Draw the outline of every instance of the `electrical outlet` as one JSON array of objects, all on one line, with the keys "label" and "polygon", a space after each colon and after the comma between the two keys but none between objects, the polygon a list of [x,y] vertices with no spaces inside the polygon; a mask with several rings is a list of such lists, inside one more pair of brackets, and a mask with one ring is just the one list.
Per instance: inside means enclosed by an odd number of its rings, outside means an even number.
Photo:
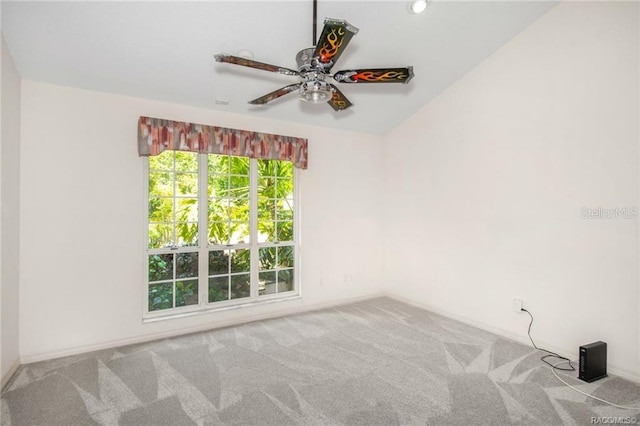
[{"label": "electrical outlet", "polygon": [[522,299],[514,298],[513,301],[513,311],[517,313],[521,312],[523,307],[523,301]]}]

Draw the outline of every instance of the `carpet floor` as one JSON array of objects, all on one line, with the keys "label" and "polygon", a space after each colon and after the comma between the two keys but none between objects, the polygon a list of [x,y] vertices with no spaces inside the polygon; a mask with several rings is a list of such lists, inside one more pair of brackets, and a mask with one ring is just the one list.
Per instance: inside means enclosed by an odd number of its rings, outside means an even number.
[{"label": "carpet floor", "polygon": [[[30,364],[21,366],[2,393],[0,417],[1,426],[42,425],[346,425],[584,425],[615,419],[640,422],[640,410],[621,410],[586,397],[561,384],[540,360],[541,353],[529,347],[467,325],[388,298],[378,298],[343,306],[145,343]],[[576,373],[561,373],[564,380],[586,392],[622,405],[640,406],[640,385],[613,376],[588,384],[576,379]]]}]

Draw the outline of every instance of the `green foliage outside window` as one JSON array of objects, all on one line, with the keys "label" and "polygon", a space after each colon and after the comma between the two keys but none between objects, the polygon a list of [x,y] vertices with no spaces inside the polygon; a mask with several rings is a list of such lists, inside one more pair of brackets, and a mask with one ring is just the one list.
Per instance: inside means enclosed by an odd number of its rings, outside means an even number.
[{"label": "green foliage outside window", "polygon": [[175,307],[198,304],[198,252],[189,252],[187,253],[178,253],[156,254],[149,256],[149,311],[170,308],[174,307],[174,291],[175,293]]},{"label": "green foliage outside window", "polygon": [[[148,248],[153,249],[198,246],[198,154],[175,151],[166,151],[160,155],[149,158],[149,235]],[[207,158],[207,230],[201,232],[211,245],[250,243],[250,158],[210,155]],[[272,160],[257,160],[258,222],[258,242],[293,241],[293,166],[291,162]],[[198,252],[149,255],[149,311],[198,304]],[[250,249],[210,250],[208,257],[208,299],[212,302],[250,296]],[[259,250],[260,268],[274,270],[272,277],[292,282],[292,273],[280,268],[293,268],[293,247],[281,247],[276,261],[275,252]]]}]

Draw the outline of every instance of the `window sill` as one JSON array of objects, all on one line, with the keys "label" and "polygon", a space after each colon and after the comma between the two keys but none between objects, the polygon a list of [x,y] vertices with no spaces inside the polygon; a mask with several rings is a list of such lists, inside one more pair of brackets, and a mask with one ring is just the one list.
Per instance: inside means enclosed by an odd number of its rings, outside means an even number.
[{"label": "window sill", "polygon": [[284,297],[264,299],[262,300],[254,300],[244,303],[213,307],[193,311],[173,313],[160,316],[146,317],[141,320],[143,324],[188,317],[220,312],[241,309],[258,306],[301,299],[303,297],[299,294],[292,294],[292,295]]}]

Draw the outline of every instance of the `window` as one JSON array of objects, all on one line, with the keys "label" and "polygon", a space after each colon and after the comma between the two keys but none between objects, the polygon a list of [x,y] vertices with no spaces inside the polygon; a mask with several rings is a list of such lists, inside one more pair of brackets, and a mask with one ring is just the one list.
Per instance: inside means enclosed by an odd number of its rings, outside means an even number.
[{"label": "window", "polygon": [[176,151],[166,151],[159,155],[148,158],[148,233],[146,253],[147,265],[145,316],[150,318],[206,310],[298,295],[296,267],[296,217],[295,174],[292,162],[276,160],[261,160],[222,155],[209,155]]}]

